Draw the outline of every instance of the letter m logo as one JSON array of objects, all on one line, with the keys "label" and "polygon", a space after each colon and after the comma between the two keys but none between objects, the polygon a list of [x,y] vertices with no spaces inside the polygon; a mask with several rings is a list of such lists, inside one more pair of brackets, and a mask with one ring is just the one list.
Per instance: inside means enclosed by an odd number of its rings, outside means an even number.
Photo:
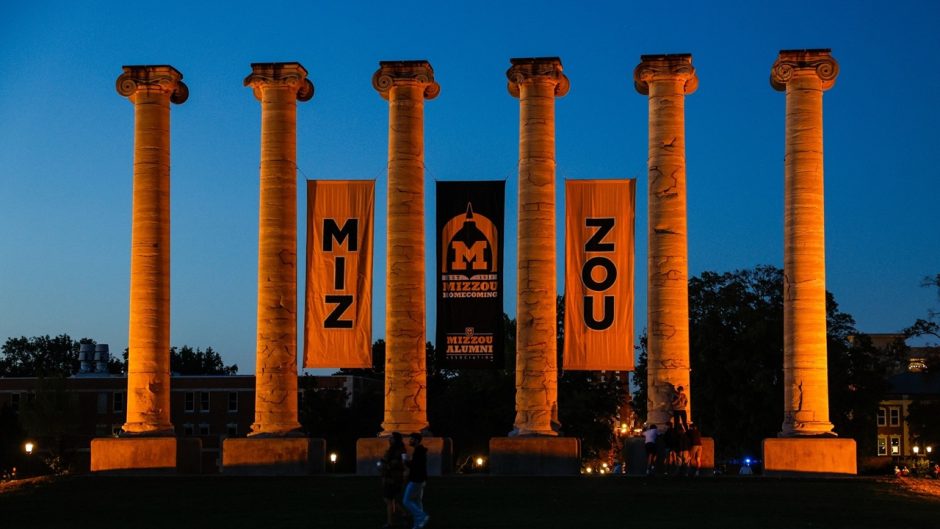
[{"label": "letter m logo", "polygon": [[473,270],[487,270],[487,265],[484,259],[484,251],[486,247],[486,241],[476,241],[468,248],[463,241],[453,241],[452,246],[454,253],[454,259],[452,263],[452,270],[467,270],[467,265],[470,264]]},{"label": "letter m logo", "polygon": [[342,228],[338,227],[336,220],[331,218],[327,218],[323,220],[323,252],[332,252],[334,240],[340,246],[345,243],[348,251],[353,252],[358,251],[358,218],[353,218],[347,219]]}]

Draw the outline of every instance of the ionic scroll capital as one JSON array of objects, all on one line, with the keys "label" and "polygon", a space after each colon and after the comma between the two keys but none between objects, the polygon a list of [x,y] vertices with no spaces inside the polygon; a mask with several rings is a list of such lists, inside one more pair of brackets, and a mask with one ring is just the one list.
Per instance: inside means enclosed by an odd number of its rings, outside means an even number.
[{"label": "ionic scroll capital", "polygon": [[643,95],[649,95],[649,85],[656,81],[673,81],[680,80],[685,82],[683,90],[686,95],[693,93],[698,88],[698,80],[695,69],[692,65],[692,54],[667,54],[665,55],[642,55],[640,64],[634,70],[633,77],[636,90]]},{"label": "ionic scroll capital", "polygon": [[373,87],[379,92],[383,99],[388,100],[391,90],[394,86],[416,86],[423,87],[423,98],[430,100],[438,96],[441,88],[434,78],[434,72],[429,62],[425,60],[415,60],[413,61],[380,61],[380,67],[374,74],[372,78]]},{"label": "ionic scroll capital", "polygon": [[295,93],[298,101],[308,101],[314,96],[314,87],[312,83],[307,77],[307,71],[302,65],[296,62],[285,62],[283,63],[251,63],[252,73],[245,78],[243,86],[250,86],[256,98],[261,102],[264,90],[271,88],[285,88]]},{"label": "ionic scroll capital", "polygon": [[554,83],[554,96],[561,97],[568,93],[570,86],[569,79],[563,74],[561,60],[557,57],[541,57],[539,58],[514,58],[510,59],[512,65],[506,74],[508,79],[508,90],[512,96],[518,98],[520,95],[519,86],[525,83]]},{"label": "ionic scroll capital", "polygon": [[771,86],[777,91],[786,91],[788,83],[796,77],[814,75],[820,79],[822,90],[827,90],[832,87],[839,72],[838,62],[831,55],[831,49],[807,49],[805,50],[781,50],[772,68],[770,79]]},{"label": "ionic scroll capital", "polygon": [[116,81],[116,89],[119,94],[128,98],[134,103],[139,92],[161,92],[169,95],[170,102],[181,104],[187,100],[189,93],[188,88],[182,81],[183,75],[177,70],[171,66],[165,65],[137,65],[133,66],[123,66],[123,72]]}]

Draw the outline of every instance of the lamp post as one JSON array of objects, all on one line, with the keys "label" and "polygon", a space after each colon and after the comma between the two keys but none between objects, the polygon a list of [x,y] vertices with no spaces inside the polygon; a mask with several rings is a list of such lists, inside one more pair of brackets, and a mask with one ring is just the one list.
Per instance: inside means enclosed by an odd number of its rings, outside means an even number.
[{"label": "lamp post", "polygon": [[332,471],[335,475],[335,468],[338,457],[338,454],[335,452],[333,452],[329,454],[329,459],[331,464],[332,470]]},{"label": "lamp post", "polygon": [[31,475],[32,461],[32,455],[35,449],[35,445],[32,441],[27,441],[24,445],[24,450],[27,456],[26,466],[24,474],[24,477],[27,477]]}]

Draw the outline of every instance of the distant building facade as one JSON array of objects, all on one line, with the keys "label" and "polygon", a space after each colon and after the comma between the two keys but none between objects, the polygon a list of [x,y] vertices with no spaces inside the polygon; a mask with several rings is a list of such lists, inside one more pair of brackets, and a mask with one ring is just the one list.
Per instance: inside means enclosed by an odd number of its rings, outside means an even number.
[{"label": "distant building facade", "polygon": [[[888,392],[880,403],[877,412],[877,433],[876,456],[886,458],[903,458],[915,456],[914,447],[918,446],[921,455],[926,455],[927,446],[940,451],[940,446],[932,446],[929,439],[925,445],[916,445],[907,420],[910,407],[914,402],[940,400],[940,373],[927,373],[926,361],[930,348],[910,348],[910,356],[905,359],[898,372],[890,376]],[[870,336],[873,345],[881,349],[887,349],[893,342],[904,339],[902,334],[875,334]]]},{"label": "distant building facade", "polygon": [[[126,420],[127,376],[84,372],[66,379],[0,378],[0,409],[8,406],[18,415],[27,410],[43,413],[42,400],[66,402],[57,413],[57,432],[30,433],[40,450],[55,442],[58,450],[74,452],[80,467],[87,461],[91,438],[117,436]],[[254,420],[255,388],[255,375],[176,376],[171,377],[171,419],[178,437],[198,437],[202,440],[203,457],[202,464],[203,472],[217,472],[221,465],[222,440],[229,437],[246,437]],[[302,402],[306,391],[345,390],[347,397],[346,406],[350,407],[361,395],[381,385],[383,381],[357,376],[340,375],[336,376],[299,376],[299,398]]]}]

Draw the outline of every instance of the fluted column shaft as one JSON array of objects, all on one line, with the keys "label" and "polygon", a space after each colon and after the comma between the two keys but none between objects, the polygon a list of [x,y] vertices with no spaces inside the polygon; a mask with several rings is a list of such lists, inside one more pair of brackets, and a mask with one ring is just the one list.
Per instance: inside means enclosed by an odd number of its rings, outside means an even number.
[{"label": "fluted column shaft", "polygon": [[117,80],[117,90],[135,104],[135,126],[131,258],[130,308],[129,316],[127,418],[123,428],[127,434],[150,435],[173,435],[170,417],[170,102],[181,103],[187,99],[188,91],[179,72],[170,66],[124,66],[124,72]]},{"label": "fluted column shaft", "polygon": [[691,400],[689,350],[688,267],[686,173],[684,111],[684,97],[697,89],[697,79],[689,54],[643,56],[634,73],[635,86],[639,92],[649,96],[648,191],[648,287],[647,309],[648,327],[648,393],[647,410],[648,422],[662,426],[672,419],[672,399],[674,391],[681,386],[689,400],[687,411],[690,419]]},{"label": "fluted column shaft", "polygon": [[512,66],[507,73],[510,94],[520,99],[518,261],[518,279],[516,357],[515,380],[516,385],[514,430],[509,435],[557,435],[559,429],[557,395],[556,294],[555,189],[555,98],[566,95],[569,87],[568,79],[563,74],[560,60],[556,58],[512,59]]},{"label": "fluted column shaft", "polygon": [[823,134],[822,104],[823,92],[832,86],[839,68],[827,50],[781,51],[772,71],[771,83],[774,88],[786,92],[784,300],[784,419],[781,434],[785,436],[818,435],[831,434],[833,426],[829,420],[828,396],[827,342],[824,219]]},{"label": "fluted column shaft", "polygon": [[298,63],[265,63],[252,65],[253,72],[245,79],[245,84],[252,87],[262,107],[261,141],[258,273],[255,412],[255,419],[249,435],[282,436],[299,431],[297,392],[296,312],[297,306],[296,227],[296,114],[297,100],[308,101],[313,94],[312,84],[306,78],[307,72]]},{"label": "fluted column shaft", "polygon": [[425,349],[426,335],[424,223],[424,100],[436,97],[440,89],[433,77],[433,68],[425,61],[381,62],[372,84],[389,103],[388,164],[388,201],[386,282],[386,328],[385,401],[382,433],[428,431],[426,398],[427,377]]}]

